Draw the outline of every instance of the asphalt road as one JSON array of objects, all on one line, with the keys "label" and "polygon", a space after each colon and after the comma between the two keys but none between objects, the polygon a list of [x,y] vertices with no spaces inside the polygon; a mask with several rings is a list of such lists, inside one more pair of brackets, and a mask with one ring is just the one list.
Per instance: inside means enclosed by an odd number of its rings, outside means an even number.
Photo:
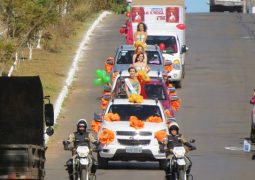
[{"label": "asphalt road", "polygon": [[[252,108],[249,102],[252,91],[255,86],[255,53],[254,49],[255,45],[255,17],[234,13],[206,13],[202,14],[187,14],[187,29],[186,40],[190,50],[186,57],[186,76],[183,82],[183,88],[177,91],[183,102],[181,110],[177,113],[177,119],[181,127],[182,132],[187,138],[196,138],[196,145],[199,149],[189,154],[193,163],[192,173],[195,180],[228,180],[255,179],[255,162],[252,158],[254,152],[246,153],[241,151],[243,139],[249,137],[250,125],[250,112]],[[64,105],[55,134],[50,140],[47,154],[46,175],[46,180],[67,179],[67,174],[64,169],[65,161],[70,157],[70,153],[63,150],[61,141],[69,136],[67,135],[74,130],[76,121],[80,118],[92,119],[94,112],[99,110],[99,97],[102,89],[93,86],[92,81],[96,69],[103,68],[103,61],[108,55],[113,55],[116,48],[123,40],[117,30],[125,20],[121,16],[111,15],[97,28],[82,60],[77,77],[70,94]],[[110,164],[110,170],[97,170],[97,180],[115,180],[120,179],[124,180],[137,179],[164,179],[164,173],[158,169],[157,163],[125,163],[115,162]],[[231,150],[226,150],[228,146]]]}]

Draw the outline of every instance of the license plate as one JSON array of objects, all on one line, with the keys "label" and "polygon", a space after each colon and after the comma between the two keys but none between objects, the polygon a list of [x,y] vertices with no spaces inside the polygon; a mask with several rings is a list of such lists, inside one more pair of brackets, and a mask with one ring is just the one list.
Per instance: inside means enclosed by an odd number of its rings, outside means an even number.
[{"label": "license plate", "polygon": [[142,153],[142,148],[140,147],[126,147],[126,153]]}]

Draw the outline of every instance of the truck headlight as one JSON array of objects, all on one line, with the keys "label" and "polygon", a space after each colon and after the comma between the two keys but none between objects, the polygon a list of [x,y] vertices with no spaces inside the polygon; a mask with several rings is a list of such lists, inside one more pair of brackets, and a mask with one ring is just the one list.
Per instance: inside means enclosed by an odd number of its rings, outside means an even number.
[{"label": "truck headlight", "polygon": [[173,62],[173,68],[177,70],[180,70],[180,61],[177,59],[176,58]]}]

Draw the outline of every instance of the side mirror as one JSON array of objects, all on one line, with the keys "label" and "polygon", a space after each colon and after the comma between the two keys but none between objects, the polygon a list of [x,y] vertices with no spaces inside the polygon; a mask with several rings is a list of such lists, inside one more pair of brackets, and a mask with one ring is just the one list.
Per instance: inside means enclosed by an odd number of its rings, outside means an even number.
[{"label": "side mirror", "polygon": [[94,113],[94,120],[100,122],[102,122],[102,114],[100,113]]},{"label": "side mirror", "polygon": [[104,92],[111,92],[111,87],[106,85],[104,87]]},{"label": "side mirror", "polygon": [[104,100],[110,101],[111,97],[111,95],[109,94],[104,94],[103,97]]},{"label": "side mirror", "polygon": [[46,104],[45,104],[44,108],[45,112],[44,110],[45,114],[45,120],[46,126],[53,126],[54,124],[54,109],[52,104],[50,103]]},{"label": "side mirror", "polygon": [[54,129],[52,127],[48,127],[46,130],[46,134],[49,136],[52,136],[54,133]]},{"label": "side mirror", "polygon": [[170,93],[172,93],[176,92],[176,88],[174,87],[169,87],[168,89]]},{"label": "side mirror", "polygon": [[185,45],[183,45],[181,49],[181,53],[185,53],[190,49]]},{"label": "side mirror", "polygon": [[175,95],[174,95],[170,97],[171,101],[175,101],[179,100],[179,97]]}]

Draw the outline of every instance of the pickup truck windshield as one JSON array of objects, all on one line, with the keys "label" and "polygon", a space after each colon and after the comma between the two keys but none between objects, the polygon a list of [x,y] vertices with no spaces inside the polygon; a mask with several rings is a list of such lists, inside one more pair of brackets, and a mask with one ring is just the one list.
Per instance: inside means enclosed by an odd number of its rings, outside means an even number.
[{"label": "pickup truck windshield", "polygon": [[121,121],[129,121],[130,116],[135,116],[139,119],[142,120],[146,120],[148,117],[153,116],[157,116],[162,117],[160,110],[158,106],[146,105],[114,105],[113,103],[109,109],[108,113],[118,113],[120,117]]},{"label": "pickup truck windshield", "polygon": [[[121,50],[123,51],[120,51],[117,57],[117,64],[133,64],[132,59],[134,52],[134,50],[129,51],[125,50]],[[160,65],[162,64],[159,53],[158,51],[146,51],[147,56],[148,60],[148,65]]]},{"label": "pickup truck windshield", "polygon": [[163,52],[165,51],[165,53],[177,53],[178,49],[177,48],[176,38],[173,36],[148,36],[147,39],[146,43],[150,45],[156,45],[154,44],[160,45],[160,43],[163,43],[165,46],[165,48]]}]

